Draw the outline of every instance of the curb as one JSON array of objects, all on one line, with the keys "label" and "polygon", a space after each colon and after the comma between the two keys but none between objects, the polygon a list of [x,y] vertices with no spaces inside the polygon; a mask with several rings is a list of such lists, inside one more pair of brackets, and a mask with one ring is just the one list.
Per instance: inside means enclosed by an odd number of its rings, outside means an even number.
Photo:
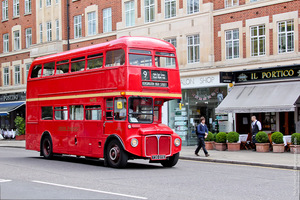
[{"label": "curb", "polygon": [[1,147],[12,148],[21,148],[25,149],[25,147],[21,146],[8,146],[2,145],[4,146],[0,145],[0,149]]},{"label": "curb", "polygon": [[287,169],[300,170],[300,166],[296,166],[278,165],[274,164],[260,163],[248,162],[236,161],[226,160],[212,159],[200,158],[196,158],[184,156],[180,156],[179,159],[186,160],[199,161],[206,162],[219,163],[230,164],[245,165],[252,166],[267,167],[272,168]]}]

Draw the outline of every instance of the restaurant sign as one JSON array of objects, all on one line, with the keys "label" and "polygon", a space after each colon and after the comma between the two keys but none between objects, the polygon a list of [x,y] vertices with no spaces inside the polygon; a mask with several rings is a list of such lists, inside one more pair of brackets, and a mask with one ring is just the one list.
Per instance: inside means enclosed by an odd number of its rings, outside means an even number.
[{"label": "restaurant sign", "polygon": [[[233,78],[232,80],[236,83],[250,82],[257,81],[268,81],[272,80],[283,79],[300,78],[300,65],[291,65],[293,66],[288,66],[269,68],[259,69],[238,71],[232,72],[233,74]],[[220,72],[220,77],[223,73],[225,72]],[[228,79],[226,81],[230,82],[228,80]]]},{"label": "restaurant sign", "polygon": [[25,101],[26,99],[26,93],[12,93],[8,94],[0,94],[0,102],[4,102],[19,101]]}]

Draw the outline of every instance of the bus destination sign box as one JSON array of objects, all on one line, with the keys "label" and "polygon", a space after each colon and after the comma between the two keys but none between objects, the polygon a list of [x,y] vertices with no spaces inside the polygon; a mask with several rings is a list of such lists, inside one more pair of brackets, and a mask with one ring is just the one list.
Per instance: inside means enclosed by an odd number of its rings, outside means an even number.
[{"label": "bus destination sign box", "polygon": [[168,87],[168,72],[166,71],[148,70],[144,70],[144,68],[141,72],[142,76],[142,86],[155,87]]}]

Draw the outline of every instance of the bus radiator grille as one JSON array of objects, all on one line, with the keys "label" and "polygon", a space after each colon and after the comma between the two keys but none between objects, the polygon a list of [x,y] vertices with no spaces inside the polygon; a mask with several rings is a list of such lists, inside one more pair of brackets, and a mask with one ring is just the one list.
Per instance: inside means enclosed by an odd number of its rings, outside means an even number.
[{"label": "bus radiator grille", "polygon": [[146,156],[148,157],[152,155],[170,155],[171,153],[171,136],[159,135],[152,135],[150,136],[146,136],[145,141],[146,139],[145,146],[146,152]]}]

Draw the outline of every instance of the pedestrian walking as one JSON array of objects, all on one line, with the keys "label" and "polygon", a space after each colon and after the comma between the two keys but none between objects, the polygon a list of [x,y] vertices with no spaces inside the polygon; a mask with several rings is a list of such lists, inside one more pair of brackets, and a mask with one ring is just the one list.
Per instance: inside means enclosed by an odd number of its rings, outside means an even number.
[{"label": "pedestrian walking", "polygon": [[[255,146],[256,142],[256,139],[255,138],[257,133],[262,130],[262,126],[260,122],[255,118],[257,117],[253,115],[251,118],[252,122],[251,126],[252,134],[252,142]],[[254,148],[254,151],[256,151],[256,145]]]},{"label": "pedestrian walking", "polygon": [[210,156],[209,155],[205,147],[205,144],[204,139],[207,137],[208,133],[208,129],[206,125],[205,124],[205,118],[203,117],[200,118],[200,123],[197,127],[196,131],[198,140],[198,146],[195,151],[195,155],[198,156],[200,155],[198,154],[201,148],[203,148],[203,150],[205,154],[206,157]]}]

